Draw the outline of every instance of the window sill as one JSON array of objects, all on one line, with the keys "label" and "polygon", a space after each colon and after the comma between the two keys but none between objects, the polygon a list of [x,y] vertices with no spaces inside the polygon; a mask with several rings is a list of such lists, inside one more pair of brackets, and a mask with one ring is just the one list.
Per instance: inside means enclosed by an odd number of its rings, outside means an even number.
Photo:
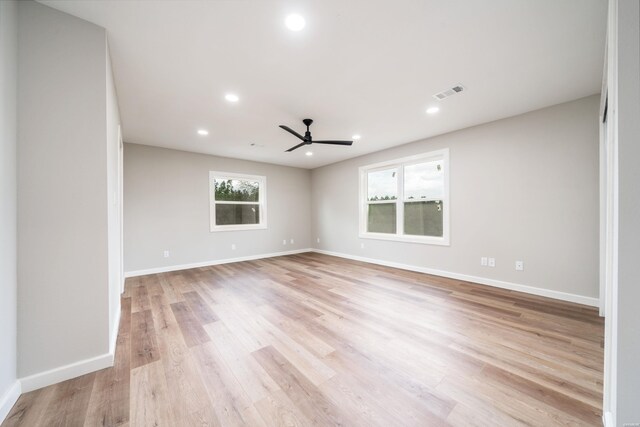
[{"label": "window sill", "polygon": [[210,228],[210,232],[234,231],[245,231],[254,230],[267,229],[267,224],[252,224],[250,225],[235,225],[213,226]]},{"label": "window sill", "polygon": [[365,233],[361,232],[359,235],[360,238],[393,241],[413,243],[446,246],[450,246],[449,238],[447,237],[416,236],[406,235],[400,235],[380,233]]}]

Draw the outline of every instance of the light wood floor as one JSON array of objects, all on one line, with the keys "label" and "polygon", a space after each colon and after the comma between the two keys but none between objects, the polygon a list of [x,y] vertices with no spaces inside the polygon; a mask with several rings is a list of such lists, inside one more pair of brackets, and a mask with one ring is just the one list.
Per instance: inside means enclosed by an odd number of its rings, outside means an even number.
[{"label": "light wood floor", "polygon": [[102,426],[238,426],[342,425],[347,426],[509,426],[600,425],[601,409],[603,323],[595,309],[494,288],[310,253],[146,276],[127,280],[114,367],[22,395],[3,426]]}]

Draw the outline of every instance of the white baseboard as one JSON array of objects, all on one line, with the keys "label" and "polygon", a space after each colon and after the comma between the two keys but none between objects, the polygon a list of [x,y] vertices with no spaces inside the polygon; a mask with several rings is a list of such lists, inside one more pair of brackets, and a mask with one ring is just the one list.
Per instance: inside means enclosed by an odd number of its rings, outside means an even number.
[{"label": "white baseboard", "polygon": [[260,254],[241,257],[207,261],[194,263],[152,268],[148,269],[125,272],[125,277],[127,278],[152,274],[175,271],[224,264],[261,259],[303,253],[313,251],[309,248],[299,249],[274,253]]},{"label": "white baseboard", "polygon": [[21,386],[21,382],[17,379],[12,385],[0,398],[0,424],[2,424],[22,393]]},{"label": "white baseboard", "polygon": [[497,280],[457,273],[423,267],[376,259],[329,251],[318,249],[311,249],[311,251],[319,253],[358,261],[423,273],[476,283],[546,297],[586,305],[595,307],[599,307],[599,300],[596,298],[567,293]]},{"label": "white baseboard", "polygon": [[24,393],[64,381],[99,370],[113,366],[114,358],[114,353],[107,353],[96,357],[79,361],[74,363],[49,370],[44,372],[21,378],[22,392]]}]

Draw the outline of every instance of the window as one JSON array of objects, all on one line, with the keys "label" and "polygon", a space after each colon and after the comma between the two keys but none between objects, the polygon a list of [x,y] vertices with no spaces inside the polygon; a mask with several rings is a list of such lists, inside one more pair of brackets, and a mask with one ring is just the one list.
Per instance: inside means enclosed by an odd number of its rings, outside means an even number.
[{"label": "window", "polygon": [[448,149],[437,151],[367,166],[360,168],[360,237],[421,243],[449,245],[448,156]]},{"label": "window", "polygon": [[211,171],[209,179],[211,205],[210,210],[210,223],[211,231],[221,231],[263,229],[267,227],[266,216],[266,177],[262,176],[243,175],[224,172],[217,172]]}]

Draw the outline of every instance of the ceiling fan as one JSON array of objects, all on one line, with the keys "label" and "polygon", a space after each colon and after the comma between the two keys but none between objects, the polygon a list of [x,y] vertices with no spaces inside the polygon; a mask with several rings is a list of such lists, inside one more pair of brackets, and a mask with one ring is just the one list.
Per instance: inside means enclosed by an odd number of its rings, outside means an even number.
[{"label": "ceiling fan", "polygon": [[284,125],[280,125],[279,127],[288,132],[292,134],[298,138],[303,141],[303,142],[285,151],[290,152],[305,145],[309,145],[313,143],[320,144],[343,145],[349,146],[352,145],[353,141],[324,140],[320,141],[313,141],[309,128],[313,121],[314,120],[308,118],[303,120],[303,122],[307,129],[304,136],[301,135],[295,131],[288,127]]}]

